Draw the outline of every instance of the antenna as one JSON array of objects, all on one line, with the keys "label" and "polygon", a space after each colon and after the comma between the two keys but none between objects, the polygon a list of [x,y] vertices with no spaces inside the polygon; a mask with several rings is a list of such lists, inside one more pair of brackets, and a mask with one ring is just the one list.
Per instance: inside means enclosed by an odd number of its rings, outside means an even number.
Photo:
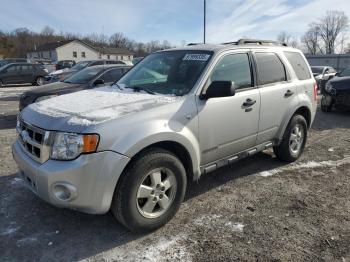
[{"label": "antenna", "polygon": [[204,21],[203,19],[204,27],[204,37],[203,41],[205,45],[206,41],[206,0],[204,0]]}]

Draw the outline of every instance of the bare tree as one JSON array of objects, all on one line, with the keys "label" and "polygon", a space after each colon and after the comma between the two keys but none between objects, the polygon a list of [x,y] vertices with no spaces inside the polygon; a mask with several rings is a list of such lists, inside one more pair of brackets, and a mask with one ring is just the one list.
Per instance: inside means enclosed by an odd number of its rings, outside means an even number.
[{"label": "bare tree", "polygon": [[127,45],[129,41],[124,35],[124,34],[117,32],[118,33],[114,33],[109,39],[110,44],[114,47],[125,48]]},{"label": "bare tree", "polygon": [[301,41],[304,45],[306,48],[308,54],[312,54],[323,53],[323,51],[320,45],[320,35],[319,28],[318,24],[314,23],[311,23],[307,32],[302,36]]},{"label": "bare tree", "polygon": [[282,42],[280,43],[285,43],[289,46],[295,47],[295,48],[299,46],[299,43],[297,39],[291,35],[284,31],[281,31],[277,37],[277,41]]},{"label": "bare tree", "polygon": [[319,33],[324,43],[326,51],[327,54],[331,54],[335,53],[335,49],[336,41],[340,33],[345,32],[347,29],[349,24],[348,19],[348,18],[343,11],[332,11],[332,10],[327,12],[325,16],[321,18],[318,24],[319,29]]}]

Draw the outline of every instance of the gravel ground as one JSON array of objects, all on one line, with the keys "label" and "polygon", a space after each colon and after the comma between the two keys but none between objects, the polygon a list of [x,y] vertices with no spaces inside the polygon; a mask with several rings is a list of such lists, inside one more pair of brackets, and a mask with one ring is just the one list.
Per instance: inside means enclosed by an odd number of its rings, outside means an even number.
[{"label": "gravel ground", "polygon": [[271,151],[266,151],[215,172],[202,178],[199,182],[190,183],[186,199],[175,218],[162,228],[152,234],[144,235],[133,235],[116,222],[111,214],[93,216],[53,207],[42,201],[25,188],[22,181],[16,178],[17,169],[11,155],[11,145],[15,139],[15,122],[18,104],[17,100],[22,91],[33,87],[12,87],[0,89],[0,261],[181,261],[346,261],[350,260],[350,112],[336,112],[325,114],[319,111],[310,133],[305,153],[296,163],[286,165],[276,160]]}]

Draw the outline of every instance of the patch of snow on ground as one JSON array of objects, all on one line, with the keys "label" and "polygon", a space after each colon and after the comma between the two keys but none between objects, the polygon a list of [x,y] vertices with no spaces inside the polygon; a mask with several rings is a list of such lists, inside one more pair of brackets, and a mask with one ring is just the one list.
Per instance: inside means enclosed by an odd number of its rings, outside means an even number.
[{"label": "patch of snow on ground", "polygon": [[226,223],[225,222],[225,226],[229,228],[233,231],[238,232],[243,232],[244,225],[240,223],[233,223],[230,221]]},{"label": "patch of snow on ground", "polygon": [[10,182],[12,186],[16,186],[22,184],[24,181],[21,179],[16,177],[12,180],[10,181],[12,182]]},{"label": "patch of snow on ground", "polygon": [[154,107],[177,101],[182,98],[168,95],[153,95],[142,92],[135,92],[130,89],[121,90],[114,86],[97,88],[92,90],[86,90],[56,97],[33,104],[29,106],[31,109],[39,113],[58,118],[67,117],[69,124],[86,125],[95,124],[110,120],[132,113],[141,111],[145,109]]},{"label": "patch of snow on ground", "polygon": [[329,148],[328,151],[330,152],[334,152],[334,148]]},{"label": "patch of snow on ground", "polygon": [[283,167],[265,171],[259,172],[257,175],[264,177],[268,177],[285,171],[293,171],[301,169],[310,169],[322,167],[335,167],[344,165],[350,163],[350,156],[346,155],[345,155],[343,159],[339,160],[335,160],[323,161],[319,162],[311,161],[304,163],[292,164],[288,166]]},{"label": "patch of snow on ground", "polygon": [[10,227],[6,229],[2,232],[0,232],[0,236],[7,236],[12,235],[16,233],[20,227]]},{"label": "patch of snow on ground", "polygon": [[204,215],[195,219],[193,222],[194,225],[207,227],[208,228],[214,228],[212,227],[218,228],[218,227],[226,230],[227,229],[234,232],[243,232],[244,225],[242,223],[229,221],[227,218],[220,215],[213,214],[211,215]]},{"label": "patch of snow on ground", "polygon": [[17,241],[16,244],[20,246],[24,244],[33,243],[31,242],[36,242],[38,239],[34,237],[26,237],[24,238],[23,238]]},{"label": "patch of snow on ground", "polygon": [[192,261],[191,257],[187,251],[185,246],[180,242],[187,236],[181,235],[176,236],[168,237],[162,237],[155,243],[144,244],[145,241],[141,241],[140,243],[130,242],[123,246],[117,247],[111,250],[102,253],[98,255],[98,257],[84,259],[83,261],[94,261],[98,260],[105,261],[154,261],[158,262],[173,261],[181,261],[188,262]]}]

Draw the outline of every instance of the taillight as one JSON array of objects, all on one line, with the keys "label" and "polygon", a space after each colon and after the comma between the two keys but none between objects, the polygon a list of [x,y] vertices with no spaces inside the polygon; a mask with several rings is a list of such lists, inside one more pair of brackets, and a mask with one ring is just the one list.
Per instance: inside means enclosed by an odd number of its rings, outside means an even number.
[{"label": "taillight", "polygon": [[317,97],[318,89],[317,83],[315,83],[314,88],[314,100],[317,101]]}]

